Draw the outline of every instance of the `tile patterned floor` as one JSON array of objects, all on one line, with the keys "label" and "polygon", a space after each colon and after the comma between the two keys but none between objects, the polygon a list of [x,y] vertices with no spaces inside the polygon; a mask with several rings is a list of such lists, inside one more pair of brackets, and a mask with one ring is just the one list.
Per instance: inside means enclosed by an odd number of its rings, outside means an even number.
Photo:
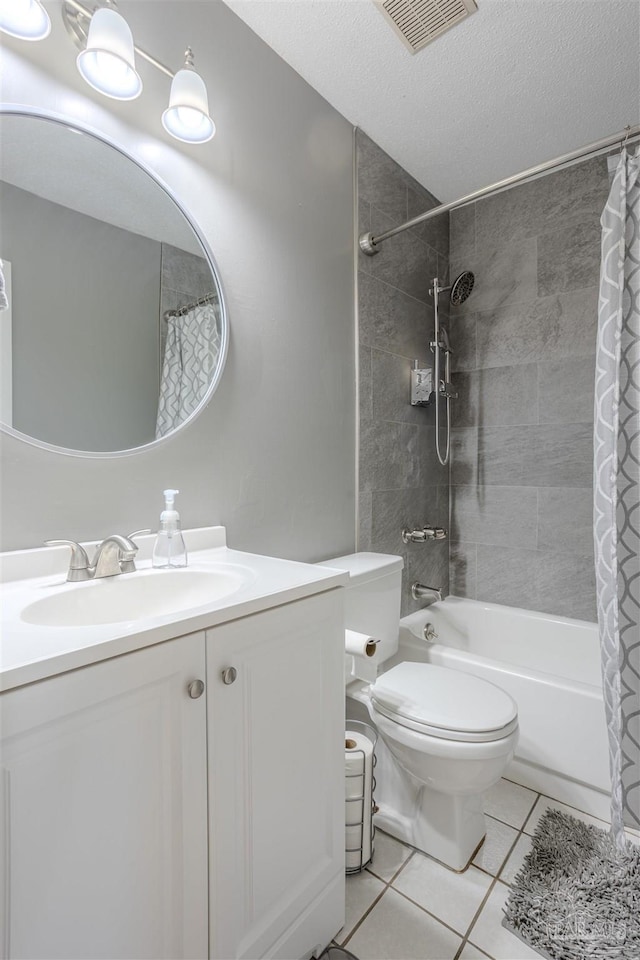
[{"label": "tile patterned floor", "polygon": [[376,834],[375,860],[361,874],[347,878],[347,922],[334,940],[361,960],[520,960],[540,960],[540,956],[502,927],[502,908],[513,880],[531,844],[531,836],[541,816],[550,807],[563,810],[589,823],[607,827],[604,822],[507,780],[502,780],[487,794],[485,808],[487,815],[487,837],[466,873],[457,874],[419,852],[380,832]]}]

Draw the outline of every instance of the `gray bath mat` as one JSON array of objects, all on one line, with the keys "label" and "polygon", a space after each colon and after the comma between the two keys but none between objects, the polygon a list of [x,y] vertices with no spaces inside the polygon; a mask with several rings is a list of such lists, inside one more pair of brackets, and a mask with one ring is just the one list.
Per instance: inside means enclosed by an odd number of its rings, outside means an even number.
[{"label": "gray bath mat", "polygon": [[550,810],[542,817],[533,837],[532,847],[514,881],[505,908],[504,926],[548,960],[640,960],[640,847],[628,843],[625,853],[618,854],[609,833],[555,810]]}]

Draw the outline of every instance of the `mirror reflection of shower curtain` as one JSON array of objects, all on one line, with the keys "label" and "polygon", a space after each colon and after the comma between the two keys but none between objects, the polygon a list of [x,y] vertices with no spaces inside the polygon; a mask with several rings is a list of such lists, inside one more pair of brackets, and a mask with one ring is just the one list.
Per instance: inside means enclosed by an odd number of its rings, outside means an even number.
[{"label": "mirror reflection of shower curtain", "polygon": [[602,230],[598,336],[596,363],[594,447],[594,532],[599,629],[601,641],[604,697],[609,739],[612,786],[612,828],[619,847],[623,846],[625,825],[640,830],[640,150],[633,156],[623,149],[601,222]]},{"label": "mirror reflection of shower curtain", "polygon": [[199,304],[183,315],[169,317],[160,391],[156,428],[156,439],[164,436],[186,420],[197,408],[208,391],[216,366],[221,343],[219,310],[218,303]]}]

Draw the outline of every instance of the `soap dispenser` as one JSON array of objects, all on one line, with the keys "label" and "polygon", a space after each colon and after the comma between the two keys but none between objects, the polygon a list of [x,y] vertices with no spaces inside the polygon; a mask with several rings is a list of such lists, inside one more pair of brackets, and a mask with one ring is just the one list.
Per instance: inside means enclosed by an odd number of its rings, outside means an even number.
[{"label": "soap dispenser", "polygon": [[174,508],[174,498],[179,492],[178,490],[168,489],[164,491],[165,507],[160,516],[160,525],[154,546],[152,558],[152,564],[154,568],[166,568],[185,567],[187,563],[187,551],[181,530],[179,514]]}]

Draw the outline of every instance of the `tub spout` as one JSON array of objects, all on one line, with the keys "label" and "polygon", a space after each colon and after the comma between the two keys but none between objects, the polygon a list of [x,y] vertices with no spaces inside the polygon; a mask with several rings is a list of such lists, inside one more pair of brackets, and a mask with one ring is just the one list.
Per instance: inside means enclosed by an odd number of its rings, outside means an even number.
[{"label": "tub spout", "polygon": [[423,601],[426,607],[438,601],[442,601],[443,597],[440,589],[427,586],[414,581],[411,588],[411,592],[413,599]]}]

